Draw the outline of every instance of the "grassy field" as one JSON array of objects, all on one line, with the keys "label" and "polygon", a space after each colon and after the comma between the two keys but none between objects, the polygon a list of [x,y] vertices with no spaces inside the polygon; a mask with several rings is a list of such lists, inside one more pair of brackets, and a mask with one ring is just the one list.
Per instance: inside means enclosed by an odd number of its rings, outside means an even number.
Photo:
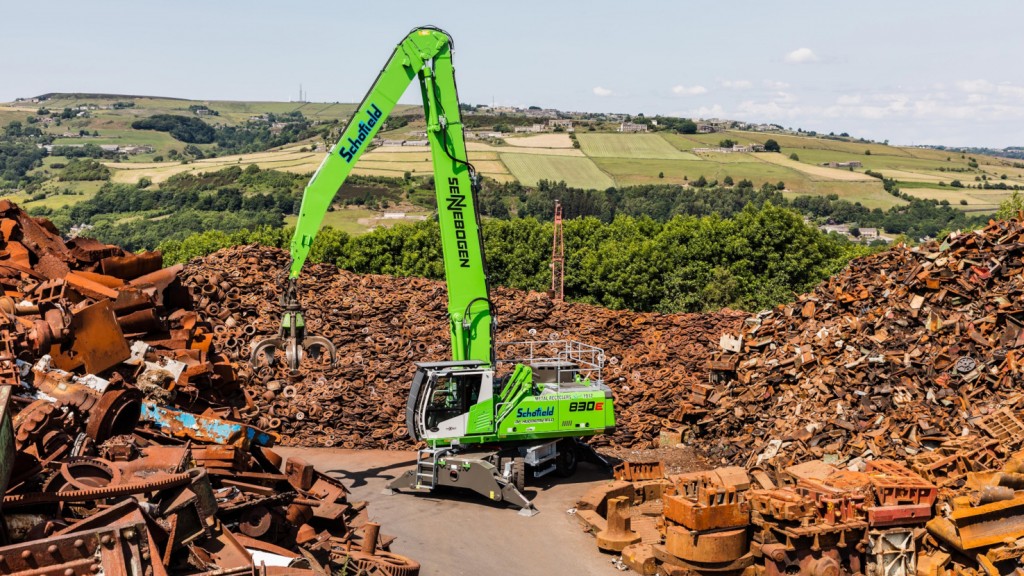
[{"label": "grassy field", "polygon": [[868,208],[876,208],[887,209],[894,206],[906,205],[907,201],[892,195],[884,191],[880,184],[876,182],[858,181],[841,182],[837,181],[808,181],[803,185],[791,189],[787,182],[787,193],[822,196],[833,194],[852,203],[859,203]]},{"label": "grassy field", "polygon": [[[594,160],[601,169],[611,174],[619,185],[646,184],[662,182],[673,183],[692,182],[702,176],[708,181],[715,180],[722,182],[726,176],[731,176],[735,182],[746,178],[758,186],[765,183],[787,182],[787,186],[801,178],[799,173],[788,168],[756,161],[722,163],[706,160],[658,160],[619,158],[599,158]],[[665,175],[664,179],[656,178],[662,171]]]},{"label": "grassy field", "polygon": [[629,158],[691,160],[696,158],[692,155],[679,150],[657,134],[616,134],[582,133],[577,135],[582,151],[588,156],[594,158]]},{"label": "grassy field", "polygon": [[35,116],[35,110],[26,110],[9,106],[0,106],[0,127],[6,126],[13,121],[18,121],[25,125],[27,116]]},{"label": "grassy field", "polygon": [[504,138],[505,143],[510,146],[518,147],[541,148],[573,148],[572,141],[567,133],[551,133],[517,137],[512,136]]},{"label": "grassy field", "polygon": [[550,148],[528,147],[498,146],[493,146],[479,142],[468,142],[467,149],[471,160],[480,152],[491,152],[498,153],[507,152],[519,154],[527,154],[553,156],[585,157],[585,155],[580,149],[572,148]]},{"label": "grassy field", "polygon": [[793,169],[806,175],[812,180],[825,181],[829,180],[850,181],[866,181],[877,180],[872,177],[862,173],[846,169],[825,167],[796,161],[780,153],[758,153],[747,155],[757,160]]},{"label": "grassy field", "polygon": [[[409,206],[401,206],[379,212],[367,209],[349,206],[344,208],[328,212],[325,216],[323,224],[353,235],[363,234],[376,227],[390,227],[398,223],[419,221],[428,218],[428,213],[421,208]],[[294,225],[297,219],[295,215],[285,217],[286,225]]]},{"label": "grassy field", "polygon": [[707,144],[696,139],[694,135],[687,135],[671,133],[661,133],[660,136],[677,149],[683,151],[689,151],[696,147],[706,147]]},{"label": "grassy field", "polygon": [[[323,225],[332,227],[336,229],[344,231],[350,234],[358,234],[366,232],[367,226],[358,221],[368,219],[378,216],[376,212],[366,209],[347,207],[348,208],[328,212],[325,216]],[[286,224],[290,226],[295,224],[297,219],[297,215],[290,215],[285,218]]]},{"label": "grassy field", "polygon": [[295,147],[286,149],[240,155],[235,155],[209,159],[198,160],[185,164],[178,162],[103,162],[107,167],[113,170],[111,181],[123,183],[135,183],[144,176],[155,183],[163,182],[174,174],[189,172],[207,172],[219,170],[232,165],[246,166],[254,163],[262,169],[273,169],[301,174],[314,172],[323,160],[323,153],[303,151]]},{"label": "grassy field", "polygon": [[535,185],[539,180],[544,179],[555,181],[565,181],[569,186],[585,188],[604,189],[615,185],[615,181],[607,174],[601,171],[592,159],[586,158],[579,158],[559,156],[547,156],[512,153],[501,154],[501,159],[509,169],[512,175],[524,184]]},{"label": "grassy field", "polygon": [[21,193],[5,195],[24,209],[28,209],[45,207],[53,209],[57,209],[66,206],[72,206],[80,202],[93,198],[105,182],[101,181],[64,182],[51,180],[43,184],[39,192],[44,192],[50,195],[40,200],[30,201],[28,195]]},{"label": "grassy field", "polygon": [[949,202],[951,206],[969,212],[991,212],[997,210],[1000,203],[1008,198],[1012,193],[1011,191],[993,190],[981,190],[945,187],[936,188],[916,187],[906,191],[916,197],[924,199],[945,200]]},{"label": "grassy field", "polygon": [[914,149],[870,143],[864,143],[796,135],[738,131],[726,131],[718,134],[706,135],[717,137],[716,141],[727,138],[744,142],[751,142],[764,143],[769,139],[774,139],[781,147],[784,153],[790,153],[790,148],[807,149],[819,149],[857,155],[863,155],[867,149],[873,154],[897,155],[911,158],[916,157],[938,159],[949,155],[945,152],[923,149]]},{"label": "grassy field", "polygon": [[901,186],[920,184],[934,185],[940,182],[949,182],[957,178],[957,175],[939,172],[913,172],[901,170],[885,169],[882,173],[885,178],[893,178],[899,181]]},{"label": "grassy field", "polygon": [[[53,145],[81,145],[90,144],[99,145],[116,144],[121,146],[138,145],[148,145],[154,147],[154,152],[149,154],[142,154],[124,157],[126,162],[151,162],[153,158],[159,155],[166,157],[168,151],[172,149],[183,150],[185,144],[176,140],[167,133],[150,130],[135,130],[129,128],[125,129],[109,129],[99,130],[100,137],[66,138],[55,138]],[[203,145],[199,147],[205,151],[215,149],[215,145]]]},{"label": "grassy field", "polygon": [[[904,192],[919,198],[949,200],[951,204],[969,211],[994,211],[1009,193],[1004,191],[972,191],[953,193],[950,188],[937,187],[938,183],[957,179],[967,184],[984,175],[994,182],[1024,185],[1024,169],[1014,167],[1012,160],[980,156],[974,157],[979,165],[976,169],[967,165],[971,157],[954,152],[795,135],[732,131],[718,133],[689,135],[664,134],[665,140],[684,152],[698,146],[714,146],[724,138],[743,143],[763,143],[770,139],[776,140],[782,148],[781,154],[698,154],[703,162],[719,164],[714,173],[750,173],[751,167],[739,167],[745,156],[792,170],[799,175],[783,178],[789,194],[832,194],[873,207],[887,208],[904,202],[884,192],[879,181],[866,175],[864,171],[871,170],[898,181]],[[822,166],[826,162],[855,161],[861,162],[863,166],[852,170]],[[620,181],[638,179],[621,177],[614,168],[607,168]],[[790,160],[790,154],[796,154],[799,161]],[[960,200],[966,200],[968,205],[959,205]],[[734,162],[736,168],[724,168]],[[966,172],[951,172],[952,168]]]},{"label": "grassy field", "polygon": [[[380,176],[403,177],[406,171],[416,175],[433,174],[433,165],[429,149],[422,147],[386,147],[382,146],[365,153],[353,169],[353,173],[358,174]],[[489,150],[472,152],[469,159],[480,174],[502,182],[514,179],[495,151]]]}]

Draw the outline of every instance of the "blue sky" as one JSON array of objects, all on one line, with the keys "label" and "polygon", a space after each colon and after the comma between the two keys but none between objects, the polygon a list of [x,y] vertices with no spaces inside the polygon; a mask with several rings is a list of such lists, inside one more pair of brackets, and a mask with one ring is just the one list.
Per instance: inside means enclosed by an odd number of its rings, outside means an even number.
[{"label": "blue sky", "polygon": [[[861,136],[898,143],[997,146],[1024,145],[1024,3],[1013,1],[903,1],[643,2],[568,2],[521,0],[514,2],[354,2],[178,1],[172,2],[60,0],[45,3],[17,2],[3,7],[6,25],[0,37],[0,101],[54,91],[126,93],[204,99],[295,100],[301,82],[313,101],[359,101],[395,44],[414,25],[433,24],[448,30],[456,40],[456,63],[461,101],[579,110],[729,118]],[[412,104],[419,93],[410,90],[406,100]]]}]

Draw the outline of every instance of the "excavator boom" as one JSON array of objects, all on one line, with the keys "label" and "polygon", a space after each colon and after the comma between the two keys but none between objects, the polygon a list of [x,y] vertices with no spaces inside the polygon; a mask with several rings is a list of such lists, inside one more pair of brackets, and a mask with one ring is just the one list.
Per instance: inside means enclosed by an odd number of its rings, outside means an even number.
[{"label": "excavator boom", "polygon": [[447,33],[435,27],[422,27],[413,30],[400,42],[348,123],[339,140],[327,155],[305,189],[295,231],[290,245],[291,259],[282,305],[285,310],[278,338],[257,343],[253,349],[253,361],[261,354],[271,356],[276,348],[284,348],[291,368],[295,372],[304,355],[305,343],[335,353],[324,340],[305,337],[302,310],[298,302],[297,282],[327,211],[337,193],[392,112],[398,101],[415,78],[419,79],[426,121],[426,132],[432,154],[446,277],[449,289],[449,313],[453,360],[477,360],[494,365],[493,327],[494,319],[489,298],[480,227],[474,197],[478,177],[467,157],[452,61],[453,41]]}]

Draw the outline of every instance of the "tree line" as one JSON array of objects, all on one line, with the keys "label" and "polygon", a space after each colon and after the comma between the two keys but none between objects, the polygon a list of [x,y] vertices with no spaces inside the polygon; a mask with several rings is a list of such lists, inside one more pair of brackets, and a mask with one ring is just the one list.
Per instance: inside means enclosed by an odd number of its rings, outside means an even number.
[{"label": "tree line", "polygon": [[[264,150],[309,138],[330,129],[331,125],[314,128],[308,120],[297,110],[289,113],[277,115],[269,114],[266,121],[252,121],[237,126],[221,125],[213,126],[196,117],[173,114],[159,114],[134,121],[131,125],[132,129],[166,131],[175,139],[188,144],[207,144],[216,143],[220,153],[246,153]],[[272,127],[275,122],[282,122],[284,126]],[[193,152],[193,156],[203,158],[202,153],[197,154]]]},{"label": "tree line", "polygon": [[981,225],[987,221],[987,215],[970,215],[946,203],[929,199],[919,199],[900,191],[895,180],[883,178],[883,185],[888,192],[907,201],[905,205],[894,206],[886,210],[866,207],[859,203],[845,200],[834,194],[823,196],[801,195],[791,199],[783,197],[779,184],[764,183],[757,188],[748,180],[742,180],[732,186],[720,185],[705,187],[670,185],[644,185],[602,190],[583,190],[566,186],[564,182],[540,181],[536,187],[528,187],[516,182],[499,184],[491,183],[481,192],[478,203],[484,215],[500,218],[532,216],[541,220],[552,219],[554,200],[560,200],[567,218],[592,216],[608,223],[618,215],[647,216],[662,222],[676,215],[704,215],[717,214],[728,217],[736,214],[749,204],[759,205],[765,202],[793,209],[822,223],[855,223],[861,227],[874,227],[894,235],[902,234],[914,240],[924,237],[935,237],[952,230]]},{"label": "tree line", "polygon": [[40,148],[29,142],[7,141],[0,141],[0,188],[9,187],[17,187],[23,184],[27,173],[31,170],[42,165],[42,161],[46,154],[45,150]]},{"label": "tree line", "polygon": [[[39,207],[32,210],[33,215],[48,216],[59,229],[67,230],[76,225],[92,226],[88,234],[103,241],[120,245],[130,250],[151,249],[161,242],[170,239],[182,240],[192,234],[215,230],[230,232],[267,226],[284,227],[284,216],[297,212],[300,202],[300,192],[307,177],[289,173],[260,169],[253,164],[245,169],[234,166],[211,173],[185,173],[174,175],[153,190],[145,180],[136,185],[105,183],[93,197],[75,204],[59,208]],[[79,177],[92,174],[92,168],[107,169],[93,160],[70,162],[64,170]]]},{"label": "tree line", "polygon": [[[805,223],[799,213],[767,202],[759,206],[749,205],[729,219],[716,214],[705,216],[677,215],[661,223],[651,218],[620,215],[608,223],[592,216],[565,220],[566,264],[565,288],[567,298],[614,308],[666,312],[715,310],[724,307],[757,310],[790,300],[794,293],[805,291],[842,268],[851,257],[868,252],[867,248],[821,232]],[[384,228],[357,237],[329,228],[320,232],[312,248],[311,260],[329,262],[353,272],[443,278],[440,232],[436,220]],[[541,292],[550,286],[549,258],[552,224],[529,217],[506,220],[484,220],[483,228],[490,283]],[[185,261],[227,246],[256,242],[286,249],[292,229],[264,228],[234,232],[212,231],[160,244],[166,264]]]}]

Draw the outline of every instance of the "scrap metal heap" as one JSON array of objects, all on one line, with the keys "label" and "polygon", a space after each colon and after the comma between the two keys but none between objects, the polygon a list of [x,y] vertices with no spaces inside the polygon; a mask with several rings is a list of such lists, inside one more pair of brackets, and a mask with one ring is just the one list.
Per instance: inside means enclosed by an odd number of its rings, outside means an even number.
[{"label": "scrap metal heap", "polygon": [[582,528],[595,534],[598,549],[620,555],[618,562],[639,573],[673,576],[839,576],[845,574],[871,576],[991,576],[1020,573],[1024,551],[1024,489],[1024,453],[1016,453],[994,470],[967,473],[964,484],[957,488],[940,488],[900,462],[884,459],[870,460],[855,470],[838,468],[818,460],[781,468],[753,468],[729,467],[665,476],[657,466],[623,466],[616,470],[616,480],[590,490],[577,504],[574,513]]},{"label": "scrap metal heap", "polygon": [[784,464],[822,458],[834,463],[848,463],[873,458],[913,459],[929,463],[925,477],[942,484],[994,460],[997,449],[1017,449],[1024,438],[1024,424],[1018,414],[1024,397],[1024,226],[1016,220],[991,222],[986,229],[950,235],[946,240],[911,248],[901,246],[851,262],[849,267],[794,302],[748,318],[741,329],[721,336],[721,350],[707,363],[711,382],[693,384],[671,426],[679,438],[699,438],[711,456],[741,465],[776,460]]},{"label": "scrap metal heap", "polygon": [[[299,378],[289,378],[287,366],[262,367],[245,382],[259,410],[258,426],[282,433],[281,445],[404,449],[412,447],[405,426],[405,405],[416,362],[450,360],[445,283],[426,279],[354,274],[326,264],[307,265],[302,278],[300,298],[305,305],[308,331],[328,337],[337,347],[338,364],[333,368],[311,361],[301,366]],[[546,294],[499,288],[492,291],[502,340],[509,342],[570,339],[586,341],[605,350],[604,380],[615,392],[618,427],[615,435],[594,437],[592,445],[645,446],[655,441],[665,419],[678,411],[677,398],[681,391],[706,379],[705,363],[717,346],[717,333],[738,328],[746,314],[731,311],[709,314],[660,314],[610,310],[595,306],[551,300]],[[182,275],[184,284],[198,297],[197,310],[214,328],[213,340],[220,350],[245,356],[250,340],[277,334],[280,314],[280,270],[287,269],[288,253],[277,249],[251,245],[221,250],[187,264]]]},{"label": "scrap metal heap", "polygon": [[[500,288],[494,294],[502,339],[512,341],[570,338],[593,342],[607,352],[605,379],[616,395],[619,424],[616,434],[593,439],[595,446],[652,447],[659,438],[698,445],[710,455],[738,465],[779,458],[789,464],[822,457],[838,463],[875,457],[932,459],[937,472],[950,467],[969,470],[974,460],[993,459],[993,445],[1024,436],[1024,424],[1012,411],[1024,398],[1018,359],[1024,340],[1022,226],[1017,219],[914,248],[900,247],[852,262],[848,268],[793,303],[756,315],[728,311],[712,314],[646,314],[554,301],[544,295]],[[297,379],[290,379],[284,367],[264,367],[240,378],[260,411],[253,423],[282,434],[282,444],[402,449],[410,447],[404,423],[405,393],[416,362],[448,358],[444,284],[425,279],[353,274],[322,264],[310,266],[301,293],[311,330],[329,337],[338,347],[339,365],[333,369],[309,363]],[[241,358],[252,338],[276,334],[279,311],[277,272],[287,265],[287,253],[255,245],[223,250],[188,264],[182,274],[185,285],[197,296],[200,317],[214,327],[213,341],[226,353]]]},{"label": "scrap metal heap", "polygon": [[212,343],[217,329],[193,310],[193,296],[179,281],[180,266],[162,269],[160,253],[134,254],[81,237],[64,242],[49,221],[31,218],[8,201],[0,201],[0,454],[0,574],[35,575],[133,574],[139,576],[173,574],[417,574],[417,563],[387,551],[390,541],[368,517],[365,503],[351,502],[343,485],[298,458],[283,459],[271,449],[278,436],[244,423],[257,413],[241,385],[250,370],[236,363],[235,350]]}]

